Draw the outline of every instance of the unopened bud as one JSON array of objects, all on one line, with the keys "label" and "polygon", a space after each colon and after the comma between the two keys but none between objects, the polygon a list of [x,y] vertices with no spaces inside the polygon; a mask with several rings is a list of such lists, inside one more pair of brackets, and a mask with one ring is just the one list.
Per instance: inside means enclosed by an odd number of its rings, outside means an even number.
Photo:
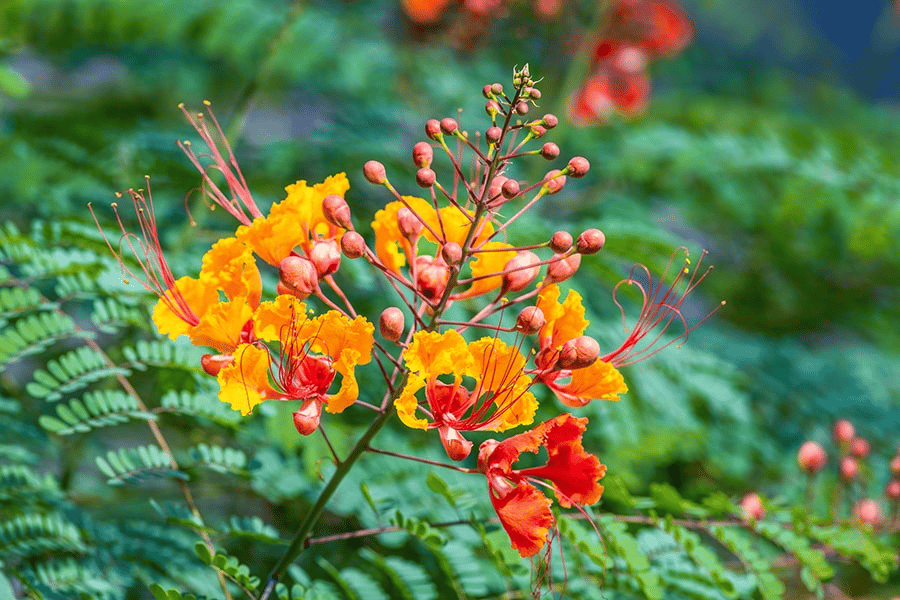
[{"label": "unopened bud", "polygon": [[379,327],[381,335],[386,339],[392,341],[398,341],[402,335],[405,328],[405,316],[401,309],[394,307],[387,307],[381,314],[379,320]]},{"label": "unopened bud", "polygon": [[201,358],[201,366],[206,373],[214,377],[217,376],[220,370],[234,362],[233,356],[230,354],[204,354]]},{"label": "unopened bud", "polygon": [[842,419],[835,422],[833,428],[833,434],[835,441],[839,445],[849,443],[856,433],[853,425],[849,420]]},{"label": "unopened bud", "polygon": [[798,465],[805,471],[809,473],[815,473],[821,470],[825,464],[827,459],[827,455],[823,447],[815,441],[807,441],[799,448],[797,457]]},{"label": "unopened bud", "polygon": [[371,183],[379,185],[382,184],[386,181],[386,171],[383,164],[375,160],[371,160],[366,162],[363,169],[364,177]]},{"label": "unopened bud", "polygon": [[561,171],[559,170],[551,170],[545,175],[546,182],[544,185],[547,194],[553,194],[557,193],[562,189],[566,182],[566,175],[560,175]]},{"label": "unopened bud", "polygon": [[546,128],[540,125],[535,125],[530,127],[531,135],[533,139],[538,139],[544,136],[547,132]]},{"label": "unopened bud", "polygon": [[577,271],[580,266],[581,258],[581,254],[574,254],[564,258],[548,263],[547,276],[545,279],[545,284],[559,283],[571,277]]},{"label": "unopened bud", "polygon": [[889,464],[889,468],[891,472],[894,477],[900,479],[900,455],[898,455],[893,458]]},{"label": "unopened bud", "polygon": [[473,443],[463,437],[459,431],[448,426],[444,425],[438,428],[441,441],[449,458],[455,461],[459,461],[463,460],[469,456]]},{"label": "unopened bud", "polygon": [[522,115],[526,115],[529,110],[529,106],[527,102],[523,101],[516,102],[515,110],[517,114]]},{"label": "unopened bud", "polygon": [[422,222],[412,210],[404,206],[399,209],[397,214],[398,226],[401,233],[404,237],[410,240],[417,239],[424,226]]},{"label": "unopened bud", "polygon": [[504,267],[503,282],[503,289],[509,291],[519,291],[527,287],[538,275],[541,267],[537,266],[540,261],[539,257],[534,252],[528,251],[519,251],[516,256],[506,262]]},{"label": "unopened bud", "polygon": [[492,126],[486,130],[485,134],[485,138],[488,143],[495,144],[499,141],[502,135],[502,129],[496,126]]},{"label": "unopened bud", "polygon": [[561,348],[558,363],[562,369],[573,370],[587,367],[594,363],[598,359],[600,352],[600,347],[598,342],[590,336],[581,336],[564,343]]},{"label": "unopened bud", "polygon": [[423,188],[429,188],[433,186],[436,180],[436,174],[432,169],[425,167],[418,170],[416,174],[416,181],[419,186]]},{"label": "unopened bud", "polygon": [[493,452],[500,442],[494,439],[488,439],[482,443],[479,447],[478,461],[477,462],[479,472],[486,473],[489,465],[489,460]]},{"label": "unopened bud", "polygon": [[448,242],[441,247],[441,255],[444,261],[449,265],[457,265],[460,263],[462,256],[462,250],[459,244],[455,242]]},{"label": "unopened bud", "polygon": [[550,247],[554,253],[559,254],[567,252],[573,246],[573,238],[568,232],[560,230],[560,231],[555,232],[550,241]]},{"label": "unopened bud", "polygon": [[416,258],[416,267],[417,271],[416,284],[418,290],[427,300],[434,300],[440,298],[444,293],[451,274],[447,265],[439,258],[436,259],[425,256],[421,256]]},{"label": "unopened bud", "polygon": [[888,483],[885,489],[885,495],[890,499],[895,502],[900,499],[900,480],[895,479]]},{"label": "unopened bud", "polygon": [[493,100],[489,100],[485,105],[485,113],[493,119],[500,111],[500,107],[498,103]]},{"label": "unopened bud", "polygon": [[870,444],[866,439],[859,437],[854,437],[850,443],[850,451],[852,455],[860,459],[863,459],[868,457],[870,453]]},{"label": "unopened bud", "polygon": [[431,145],[426,142],[418,142],[413,146],[412,156],[414,164],[419,168],[429,167],[433,160],[433,149]]},{"label": "unopened bud", "polygon": [[765,516],[765,511],[762,505],[759,495],[755,493],[750,493],[743,497],[740,506],[746,519],[760,520]]},{"label": "unopened bud", "polygon": [[509,179],[502,175],[497,175],[491,182],[491,184],[488,190],[488,195],[487,199],[490,201],[495,200],[502,195],[502,187]]},{"label": "unopened bud", "polygon": [[282,260],[279,265],[279,281],[288,292],[302,300],[314,292],[318,285],[318,276],[316,266],[308,259],[295,255],[290,255]]},{"label": "unopened bud", "polygon": [[543,146],[540,153],[542,157],[548,160],[552,160],[557,158],[560,154],[560,150],[557,144],[550,142],[546,142]]},{"label": "unopened bud", "polygon": [[354,231],[349,231],[344,233],[340,241],[341,249],[345,256],[351,259],[355,259],[361,257],[365,252],[366,244],[364,238],[358,233]]},{"label": "unopened bud", "polygon": [[873,527],[877,527],[883,523],[883,514],[881,506],[876,500],[870,499],[865,499],[858,502],[854,507],[854,514],[860,523]]},{"label": "unopened bud", "polygon": [[321,410],[322,402],[315,400],[306,400],[298,411],[292,413],[294,425],[299,434],[303,436],[307,436],[315,432],[319,425],[321,417]]},{"label": "unopened bud", "polygon": [[426,122],[425,127],[426,134],[428,138],[436,141],[440,140],[441,132],[440,122],[435,119],[431,119]]},{"label": "unopened bud", "polygon": [[542,95],[539,89],[532,87],[523,90],[524,94],[530,98],[535,100],[539,100]]},{"label": "unopened bud", "polygon": [[552,129],[558,125],[558,118],[553,114],[545,114],[542,120],[544,126],[548,129]]},{"label": "unopened bud", "polygon": [[520,187],[517,181],[510,179],[506,180],[501,187],[501,193],[505,199],[511,199],[515,197],[520,192]]},{"label": "unopened bud", "polygon": [[349,229],[352,227],[351,220],[351,211],[345,199],[337,195],[331,194],[324,198],[322,207],[325,219],[331,224],[344,229]]},{"label": "unopened bud", "polygon": [[489,99],[493,96],[492,87],[489,83],[483,87],[483,88],[482,92],[484,97]]},{"label": "unopened bud", "polygon": [[602,231],[593,228],[584,231],[579,236],[576,243],[576,249],[580,254],[589,255],[599,252],[603,247],[605,243],[605,236]]},{"label": "unopened bud", "polygon": [[337,271],[340,265],[341,254],[337,243],[333,240],[318,240],[314,244],[310,253],[310,259],[314,265],[319,278],[326,276]]},{"label": "unopened bud", "polygon": [[494,95],[498,95],[503,93],[503,88],[502,84],[498,83],[495,83],[491,85],[491,91]]},{"label": "unopened bud", "polygon": [[454,119],[448,117],[441,120],[439,124],[441,132],[447,135],[453,134],[458,128],[458,122]]},{"label": "unopened bud", "polygon": [[516,330],[525,335],[530,335],[538,332],[545,323],[545,317],[541,309],[536,306],[527,306],[521,310],[516,319]]},{"label": "unopened bud", "polygon": [[859,473],[859,465],[856,459],[849,457],[845,457],[841,462],[839,466],[839,471],[842,481],[849,482],[855,479]]},{"label": "unopened bud", "polygon": [[590,168],[590,163],[586,158],[578,156],[580,157],[574,157],[568,162],[567,171],[570,176],[574,178],[580,178],[587,174]]}]

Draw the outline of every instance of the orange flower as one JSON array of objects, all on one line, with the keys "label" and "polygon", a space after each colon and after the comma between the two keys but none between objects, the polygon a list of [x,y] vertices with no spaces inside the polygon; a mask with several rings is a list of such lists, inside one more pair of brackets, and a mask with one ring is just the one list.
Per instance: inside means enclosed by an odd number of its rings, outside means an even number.
[{"label": "orange flower", "polygon": [[[501,340],[489,337],[467,344],[460,334],[451,329],[443,333],[421,331],[417,333],[402,356],[410,373],[407,383],[395,403],[401,421],[409,427],[424,429],[437,428],[448,455],[455,460],[461,460],[469,454],[472,443],[461,436],[460,431],[501,431],[532,422],[538,403],[528,389],[533,381],[524,372],[526,361],[517,348],[508,346]],[[428,409],[419,405],[416,395],[424,386]],[[463,376],[474,378],[475,384],[472,392],[461,385]],[[441,375],[451,375],[454,383],[444,383],[437,378]],[[417,411],[422,412],[427,418],[418,417]]]},{"label": "orange flower", "polygon": [[[601,498],[604,487],[598,483],[605,474],[606,468],[596,457],[584,451],[582,437],[588,421],[568,414],[563,414],[530,430],[500,442],[488,440],[480,446],[478,460],[479,470],[486,475],[492,504],[515,549],[525,558],[537,554],[544,545],[547,532],[556,522],[550,507],[552,502],[536,488],[535,484],[551,488],[562,507],[592,504]],[[517,470],[511,467],[523,452],[537,452],[542,446],[548,451],[548,462],[542,466]]]}]

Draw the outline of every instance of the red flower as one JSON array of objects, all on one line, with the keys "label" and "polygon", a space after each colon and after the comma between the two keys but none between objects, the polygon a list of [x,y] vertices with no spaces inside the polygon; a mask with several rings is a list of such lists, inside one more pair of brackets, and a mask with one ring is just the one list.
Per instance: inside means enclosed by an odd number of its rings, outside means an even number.
[{"label": "red flower", "polygon": [[[488,440],[481,445],[479,453],[479,470],[486,475],[492,504],[515,549],[525,558],[538,553],[545,544],[547,531],[556,523],[550,508],[552,502],[536,488],[535,484],[551,488],[560,504],[565,507],[595,503],[601,497],[604,487],[598,483],[605,474],[606,468],[596,457],[584,451],[581,440],[588,419],[574,417],[568,413],[541,424],[532,430],[501,441]],[[542,447],[547,448],[548,462],[542,466],[517,470],[511,467],[523,452],[536,452]]]}]

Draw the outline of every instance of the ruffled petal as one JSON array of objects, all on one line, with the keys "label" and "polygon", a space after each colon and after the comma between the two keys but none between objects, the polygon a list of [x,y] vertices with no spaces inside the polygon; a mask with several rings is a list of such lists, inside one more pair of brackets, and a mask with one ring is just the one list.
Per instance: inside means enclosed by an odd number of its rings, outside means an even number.
[{"label": "ruffled petal", "polygon": [[564,405],[575,408],[584,406],[593,400],[603,400],[618,401],[621,394],[627,393],[628,389],[620,372],[610,363],[599,360],[590,366],[572,371],[570,381],[564,384],[559,384],[552,380],[547,381],[548,386]]},{"label": "ruffled petal", "polygon": [[249,305],[254,308],[259,304],[262,290],[261,277],[251,250],[248,246],[236,238],[224,238],[215,243],[209,251],[203,256],[200,280],[207,282],[215,288],[223,291],[228,299],[242,297],[246,298]]},{"label": "ruffled petal", "polygon": [[315,333],[316,326],[308,316],[307,306],[294,296],[281,294],[272,302],[262,302],[253,314],[255,337],[268,342],[277,341],[293,327],[296,333],[306,339]]},{"label": "ruffled petal", "polygon": [[222,353],[228,353],[235,349],[240,342],[241,332],[248,321],[252,318],[253,312],[244,298],[236,298],[235,300],[218,303],[214,305],[202,316],[198,325],[190,329],[188,335],[194,345],[211,347]]},{"label": "ruffled petal", "polygon": [[[375,237],[375,250],[378,257],[390,271],[399,273],[401,267],[405,266],[407,262],[405,251],[408,247],[408,243],[400,232],[397,216],[400,209],[406,206],[403,202],[393,201],[375,213],[374,218],[371,224]],[[430,203],[421,198],[410,196],[403,196],[405,202],[429,224],[436,224],[437,220],[435,210]]]},{"label": "ruffled petal", "polygon": [[[515,250],[503,251],[483,252],[475,254],[471,264],[472,277],[479,277],[502,271],[508,261],[515,257],[517,253]],[[497,275],[474,281],[469,289],[462,294],[463,297],[470,297],[486,293],[501,287],[503,279],[501,275]],[[479,249],[491,249],[512,248],[511,245],[501,242],[486,242]]]},{"label": "ruffled petal", "polygon": [[[370,363],[374,339],[373,335],[374,325],[361,316],[351,319],[333,310],[314,319],[315,329],[312,333],[311,346],[313,350],[329,356],[336,361],[335,367],[338,372],[346,375],[342,368],[350,370],[357,364],[366,364]],[[346,352],[351,350],[356,353],[356,362],[342,361],[342,355]],[[339,364],[345,365],[339,368]]]},{"label": "ruffled petal", "polygon": [[244,415],[251,413],[254,406],[266,399],[275,395],[269,384],[268,378],[269,370],[269,357],[268,352],[252,345],[243,344],[234,351],[234,363],[221,369],[217,378],[220,386],[219,399],[223,402],[230,404],[232,408],[239,411]]},{"label": "ruffled petal", "polygon": [[[440,236],[445,238],[445,242],[454,242],[462,246],[465,241],[472,223],[473,212],[451,205],[441,208],[436,215],[433,208],[430,213],[419,213],[426,215],[425,222]],[[472,246],[476,247],[484,242],[495,231],[491,221],[484,220],[479,231],[472,242]],[[426,227],[423,233],[428,240],[435,243],[445,243],[433,237]]]},{"label": "ruffled petal", "polygon": [[408,369],[413,372],[431,378],[441,374],[455,373],[460,374],[467,373],[472,367],[473,359],[465,341],[461,335],[454,330],[448,330],[444,333],[420,331],[416,333],[408,347],[403,353],[403,359]]},{"label": "ruffled petal", "polygon": [[[189,277],[182,277],[175,281],[175,287],[196,316],[201,317],[218,301],[218,294],[215,286],[207,282]],[[195,324],[187,323],[171,309],[167,303],[161,300],[156,305],[152,314],[152,318],[161,334],[169,336],[173,340],[188,333]],[[173,292],[167,292],[170,296]]]},{"label": "ruffled petal", "polygon": [[500,431],[532,423],[538,404],[536,399],[528,390],[531,384],[531,378],[523,373],[526,361],[518,349],[494,338],[483,338],[469,344],[469,351],[473,358],[473,364],[466,374],[476,379],[476,391],[472,396],[480,396],[485,393],[493,393],[497,414],[497,421],[489,426],[480,429]]},{"label": "ruffled petal", "polygon": [[338,372],[342,374],[342,380],[340,388],[338,392],[330,397],[327,404],[326,410],[331,413],[339,413],[352,404],[358,399],[359,394],[359,390],[354,368],[360,359],[360,353],[354,349],[348,348],[341,353],[340,359],[333,363],[333,368]]},{"label": "ruffled petal", "polygon": [[343,197],[350,187],[345,173],[340,173],[329,177],[323,182],[309,187],[306,181],[299,181],[284,188],[288,195],[282,202],[275,205],[270,209],[269,217],[281,218],[285,216],[294,222],[295,227],[302,228],[305,239],[313,239],[318,235],[329,238],[339,235],[343,230],[332,225],[325,219],[322,206],[325,196],[334,194]]},{"label": "ruffled petal", "polygon": [[407,426],[412,428],[425,429],[429,428],[427,419],[417,417],[416,412],[418,405],[416,393],[427,384],[424,378],[413,373],[409,375],[407,382],[400,395],[395,401],[395,406],[400,420]]},{"label": "ruffled petal", "polygon": [[545,322],[539,333],[541,347],[559,348],[564,343],[582,335],[590,323],[584,318],[585,311],[580,294],[574,290],[569,290],[566,300],[562,304],[558,302],[560,291],[557,285],[549,285],[539,293],[537,305],[544,314]]},{"label": "ruffled petal", "polygon": [[545,544],[547,532],[555,523],[555,519],[550,509],[551,501],[533,486],[524,482],[519,484],[500,498],[496,498],[492,490],[491,501],[503,527],[510,538],[512,547],[518,551],[522,557],[530,557],[538,553]]}]

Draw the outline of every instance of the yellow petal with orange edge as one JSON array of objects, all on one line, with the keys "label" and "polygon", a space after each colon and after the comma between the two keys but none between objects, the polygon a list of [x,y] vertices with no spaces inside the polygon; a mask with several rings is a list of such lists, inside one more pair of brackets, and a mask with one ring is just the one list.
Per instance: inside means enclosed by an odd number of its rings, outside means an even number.
[{"label": "yellow petal with orange edge", "polygon": [[220,371],[217,377],[220,386],[219,399],[244,415],[249,414],[255,406],[270,396],[273,392],[268,381],[269,365],[269,356],[266,350],[251,345],[243,344],[234,351],[234,362]]},{"label": "yellow petal with orange edge", "polygon": [[448,330],[444,333],[420,331],[416,333],[408,347],[403,353],[403,359],[408,369],[419,375],[427,375],[429,379],[441,374],[455,373],[460,375],[468,372],[472,367],[473,359],[465,341],[459,333],[454,330]]},{"label": "yellow petal with orange edge", "polygon": [[335,361],[335,369],[344,375],[348,375],[340,368],[342,355],[350,350],[358,354],[357,360],[354,364],[366,364],[370,363],[374,339],[373,335],[374,326],[363,317],[359,316],[351,320],[337,312],[332,310],[314,319],[315,329],[311,335],[311,346],[314,351],[330,356]]},{"label": "yellow petal with orange edge", "polygon": [[425,222],[436,222],[435,210],[431,204],[422,198],[410,196],[404,196],[405,204],[400,201],[389,202],[383,209],[376,212],[371,224],[375,235],[375,253],[388,269],[394,272],[399,273],[401,267],[405,266],[407,262],[404,248],[408,248],[408,243],[400,232],[397,216],[399,210],[407,205],[421,216]]},{"label": "yellow petal with orange edge", "polygon": [[528,390],[531,384],[531,378],[523,373],[527,361],[517,347],[506,345],[502,340],[486,337],[470,344],[469,349],[474,359],[474,364],[468,374],[476,379],[476,394],[493,393],[494,402],[501,414],[500,422],[488,430],[501,431],[520,425],[532,423],[538,404],[537,400]]},{"label": "yellow petal with orange edge", "polygon": [[628,389],[620,372],[612,364],[599,360],[590,366],[572,371],[571,381],[566,385],[553,390],[562,403],[571,407],[577,407],[584,406],[592,400],[603,400],[618,401],[620,394],[627,393]]},{"label": "yellow petal with orange edge", "polygon": [[203,257],[200,279],[214,284],[216,288],[222,290],[228,299],[234,299],[238,297],[245,297],[252,308],[259,304],[262,288],[261,278],[251,249],[241,241],[236,238],[224,238],[215,243],[209,251]]},{"label": "yellow petal with orange edge", "polygon": [[570,289],[565,300],[561,305],[558,301],[560,293],[558,286],[552,285],[545,288],[540,292],[537,305],[543,312],[546,321],[540,332],[540,336],[543,346],[545,339],[549,337],[552,341],[551,347],[557,348],[566,342],[582,335],[589,323],[584,317],[585,311],[580,294],[574,290]]},{"label": "yellow petal with orange edge", "polygon": [[243,328],[252,317],[253,311],[244,298],[238,298],[234,300],[219,303],[213,306],[201,317],[200,322],[196,327],[191,328],[188,334],[194,345],[211,347],[222,353],[230,353],[239,345],[240,335]]},{"label": "yellow petal with orange edge", "polygon": [[286,294],[279,294],[273,302],[262,302],[253,314],[254,332],[259,339],[269,342],[278,341],[282,335],[286,335],[291,329],[291,322],[294,322],[293,328],[296,334],[302,334],[305,339],[314,333],[316,327],[308,314],[307,306],[296,297]]},{"label": "yellow petal with orange edge", "polygon": [[[507,262],[516,256],[517,252],[514,250],[504,251],[482,252],[475,254],[471,264],[472,277],[480,277],[503,271]],[[498,275],[473,281],[471,288],[463,294],[467,297],[482,294],[498,288],[502,285],[502,275]],[[503,242],[486,242],[479,249],[491,249],[512,248],[512,246]]]},{"label": "yellow petal with orange edge", "polygon": [[[218,302],[218,294],[215,287],[209,283],[185,276],[175,281],[175,286],[195,315],[199,318],[212,306]],[[186,335],[193,327],[171,310],[166,302],[160,300],[153,309],[152,318],[160,333],[169,336],[172,340],[176,339],[181,335]],[[172,291],[167,292],[169,299],[173,297]]]},{"label": "yellow petal with orange edge", "polygon": [[417,417],[416,412],[418,405],[418,401],[415,394],[426,385],[425,379],[414,373],[409,375],[407,382],[400,395],[395,401],[395,405],[400,419],[406,426],[425,430],[429,427],[426,419]]}]

